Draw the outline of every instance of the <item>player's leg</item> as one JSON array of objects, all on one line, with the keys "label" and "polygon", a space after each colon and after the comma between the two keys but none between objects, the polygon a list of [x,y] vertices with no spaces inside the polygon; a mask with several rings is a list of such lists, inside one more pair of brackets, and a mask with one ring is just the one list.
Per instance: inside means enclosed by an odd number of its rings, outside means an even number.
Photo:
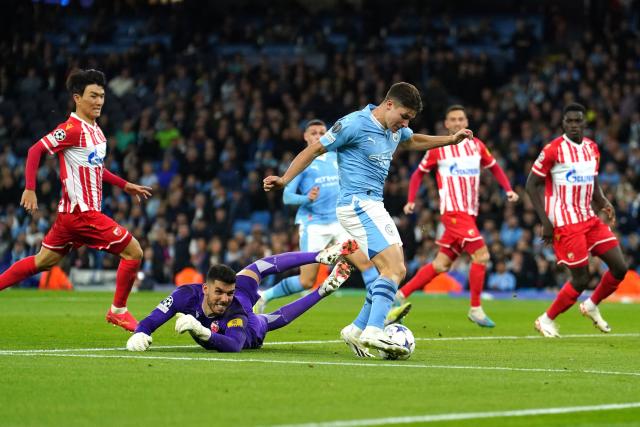
[{"label": "player's leg", "polygon": [[287,325],[300,316],[316,304],[322,299],[332,293],[347,280],[352,270],[351,266],[345,261],[339,261],[320,287],[307,295],[292,302],[284,306],[272,313],[262,315],[267,320],[268,326],[268,331],[278,329]]},{"label": "player's leg", "polygon": [[[310,289],[313,285],[320,266],[316,263],[300,265],[300,275],[287,277],[270,288],[261,293],[261,297],[255,308],[256,312],[262,313],[267,303],[272,300],[294,294],[302,291],[305,289]],[[316,252],[326,247],[330,241],[331,237],[328,233],[324,232],[325,227],[319,227],[313,224],[299,224],[299,244],[301,252]]]},{"label": "player's leg", "polygon": [[376,349],[402,354],[406,354],[407,350],[389,339],[383,332],[384,323],[393,302],[398,289],[398,285],[403,279],[406,272],[401,245],[397,243],[389,246],[377,254],[372,259],[380,274],[372,286],[371,311],[367,324],[360,337],[360,340],[363,344]]},{"label": "player's leg", "polygon": [[42,271],[48,270],[60,262],[64,256],[64,253],[60,253],[53,250],[41,247],[40,251],[35,255],[24,258],[16,262],[0,275],[0,291],[20,282],[25,279],[34,275]]},{"label": "player's leg", "polygon": [[108,322],[133,332],[137,326],[137,321],[127,308],[127,301],[138,272],[143,255],[142,249],[138,241],[131,236],[131,238],[125,247],[117,254],[121,257],[116,274],[116,289],[111,307],[106,316]]},{"label": "player's leg", "polygon": [[472,261],[469,272],[470,308],[468,314],[468,318],[473,322],[482,327],[486,327],[491,328],[495,327],[495,323],[485,314],[481,304],[481,296],[484,285],[486,273],[486,266],[490,259],[489,251],[487,247],[481,239],[482,245],[473,251],[470,255]]},{"label": "player's leg", "polygon": [[593,321],[595,327],[604,332],[610,333],[611,329],[606,321],[602,317],[598,308],[598,304],[614,292],[627,273],[628,267],[624,259],[624,257],[616,238],[615,242],[610,240],[611,244],[615,243],[614,247],[607,250],[603,247],[604,253],[593,251],[606,263],[609,268],[603,275],[599,283],[590,298],[587,298],[584,302],[580,304],[580,310],[583,315],[589,318]]},{"label": "player's leg", "polygon": [[587,288],[590,276],[587,265],[581,265],[570,269],[571,278],[570,282],[566,282],[557,295],[555,299],[547,311],[537,318],[535,322],[535,327],[544,337],[559,337],[558,327],[555,324],[554,320],[560,314],[566,311],[575,304],[580,294]]}]

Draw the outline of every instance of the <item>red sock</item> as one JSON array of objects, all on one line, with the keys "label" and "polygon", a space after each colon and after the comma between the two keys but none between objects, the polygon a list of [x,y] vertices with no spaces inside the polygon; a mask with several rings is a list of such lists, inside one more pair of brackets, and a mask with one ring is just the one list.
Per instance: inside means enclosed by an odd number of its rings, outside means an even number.
[{"label": "red sock", "polygon": [[471,307],[479,307],[481,304],[481,295],[483,288],[485,279],[486,271],[486,266],[483,264],[476,263],[472,263],[469,272],[469,283],[470,297]]},{"label": "red sock", "polygon": [[400,291],[404,296],[405,298],[410,296],[414,292],[425,287],[437,274],[432,264],[431,263],[419,269],[415,276],[400,289]]},{"label": "red sock", "polygon": [[121,259],[116,274],[116,288],[113,303],[114,307],[126,307],[127,299],[130,293],[138,271],[141,261],[139,260],[131,260]]},{"label": "red sock", "polygon": [[39,272],[35,263],[35,256],[30,256],[16,262],[0,275],[0,290],[2,290],[20,282],[25,279]]},{"label": "red sock", "polygon": [[577,299],[581,293],[574,289],[570,282],[566,282],[565,284],[559,292],[556,298],[550,307],[547,311],[548,317],[553,320],[560,314],[564,312],[577,302]]},{"label": "red sock", "polygon": [[597,305],[603,300],[613,293],[617,288],[621,280],[616,279],[610,272],[611,271],[606,271],[602,277],[600,282],[590,298],[593,303]]}]

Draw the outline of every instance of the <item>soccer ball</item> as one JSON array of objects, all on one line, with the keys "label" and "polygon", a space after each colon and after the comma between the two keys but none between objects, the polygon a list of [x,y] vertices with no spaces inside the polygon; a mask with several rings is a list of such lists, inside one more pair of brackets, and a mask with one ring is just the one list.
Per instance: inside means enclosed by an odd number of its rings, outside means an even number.
[{"label": "soccer ball", "polygon": [[380,350],[379,353],[382,358],[388,360],[407,360],[415,350],[415,339],[412,332],[406,326],[399,324],[391,324],[385,327],[384,332],[391,340],[409,349],[409,353],[406,355],[401,355],[390,353]]}]

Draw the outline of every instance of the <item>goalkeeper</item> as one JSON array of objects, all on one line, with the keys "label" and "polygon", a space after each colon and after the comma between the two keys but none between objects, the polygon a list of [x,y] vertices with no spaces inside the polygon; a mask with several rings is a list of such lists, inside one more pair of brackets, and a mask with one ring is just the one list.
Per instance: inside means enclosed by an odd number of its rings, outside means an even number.
[{"label": "goalkeeper", "polygon": [[[340,257],[356,252],[358,245],[354,240],[349,240],[317,252],[297,252],[285,253],[261,259],[243,269],[237,274],[227,265],[216,265],[210,268],[205,284],[182,285],[165,299],[143,320],[138,325],[126,346],[129,351],[146,351],[152,343],[151,333],[173,317],[177,316],[175,328],[178,333],[189,332],[195,341],[205,349],[223,352],[238,352],[244,349],[261,348],[267,332],[286,326],[340,286],[349,276],[352,267]],[[269,314],[254,314],[252,308],[259,298],[258,287],[263,277],[303,265],[313,263],[334,264],[338,262],[332,272],[317,290]]]}]

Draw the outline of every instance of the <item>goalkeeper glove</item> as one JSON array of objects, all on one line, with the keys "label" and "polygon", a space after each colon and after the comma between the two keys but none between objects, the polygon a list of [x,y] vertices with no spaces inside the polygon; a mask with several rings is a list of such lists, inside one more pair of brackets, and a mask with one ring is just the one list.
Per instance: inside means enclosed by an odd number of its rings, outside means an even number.
[{"label": "goalkeeper glove", "polygon": [[212,332],[195,319],[192,315],[188,314],[177,313],[177,318],[175,326],[175,331],[181,334],[188,331],[190,332],[192,336],[202,341],[207,341],[211,336]]},{"label": "goalkeeper glove", "polygon": [[152,337],[142,332],[138,332],[131,336],[127,342],[126,346],[127,350],[132,351],[144,351],[148,349],[152,342]]}]

